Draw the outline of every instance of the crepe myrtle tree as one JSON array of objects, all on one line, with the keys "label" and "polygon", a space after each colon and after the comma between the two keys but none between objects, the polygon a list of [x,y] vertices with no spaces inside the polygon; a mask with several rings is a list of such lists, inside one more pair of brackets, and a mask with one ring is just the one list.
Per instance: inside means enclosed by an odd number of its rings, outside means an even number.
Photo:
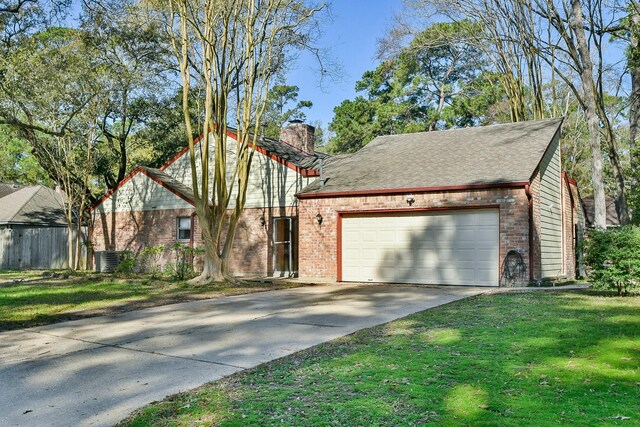
[{"label": "crepe myrtle tree", "polygon": [[[264,111],[271,80],[282,71],[289,53],[296,49],[309,47],[315,27],[317,14],[325,8],[324,3],[301,0],[170,0],[168,4],[168,28],[181,76],[186,137],[188,142],[196,213],[201,224],[205,253],[202,273],[190,282],[196,284],[233,279],[229,271],[229,259],[238,223],[245,205],[249,173]],[[201,153],[194,148],[193,130],[195,126],[190,113],[193,101],[203,105]],[[233,125],[236,141],[228,137],[229,124]],[[199,91],[203,95],[194,101],[192,89]]]}]

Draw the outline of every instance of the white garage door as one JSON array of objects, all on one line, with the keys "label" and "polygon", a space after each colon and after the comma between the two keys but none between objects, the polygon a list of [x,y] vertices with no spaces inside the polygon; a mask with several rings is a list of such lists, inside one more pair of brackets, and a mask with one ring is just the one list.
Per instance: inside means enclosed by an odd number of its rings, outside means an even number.
[{"label": "white garage door", "polygon": [[499,215],[497,209],[479,209],[384,215],[344,215],[342,221],[342,281],[432,284],[499,286]]}]

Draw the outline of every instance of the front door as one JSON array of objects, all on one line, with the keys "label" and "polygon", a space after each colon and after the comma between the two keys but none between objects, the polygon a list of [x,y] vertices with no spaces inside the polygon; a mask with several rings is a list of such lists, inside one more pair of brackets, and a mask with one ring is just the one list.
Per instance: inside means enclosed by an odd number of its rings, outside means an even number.
[{"label": "front door", "polygon": [[278,217],[273,219],[274,223],[274,236],[273,240],[274,244],[273,256],[274,276],[286,277],[290,277],[295,275],[297,268],[297,262],[295,250],[295,222],[293,217]]}]

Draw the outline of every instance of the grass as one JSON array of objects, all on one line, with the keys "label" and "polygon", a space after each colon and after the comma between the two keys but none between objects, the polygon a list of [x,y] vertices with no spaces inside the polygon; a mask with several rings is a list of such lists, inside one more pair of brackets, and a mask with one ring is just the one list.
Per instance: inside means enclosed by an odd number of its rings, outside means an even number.
[{"label": "grass", "polygon": [[440,426],[544,426],[573,425],[577,426],[640,425],[640,297],[619,298],[592,292],[566,293],[531,293],[484,295],[423,312],[312,348],[150,405],[122,422],[120,426],[190,426],[205,425],[388,426],[433,424]]},{"label": "grass", "polygon": [[273,283],[242,282],[233,284],[227,283],[213,283],[208,285],[192,286],[180,281],[154,279],[149,276],[139,275],[55,272],[53,277],[45,277],[42,272],[34,272],[0,271],[0,331],[4,331],[42,325],[92,316],[112,314],[166,304],[209,298],[300,286],[300,284],[279,282]]}]

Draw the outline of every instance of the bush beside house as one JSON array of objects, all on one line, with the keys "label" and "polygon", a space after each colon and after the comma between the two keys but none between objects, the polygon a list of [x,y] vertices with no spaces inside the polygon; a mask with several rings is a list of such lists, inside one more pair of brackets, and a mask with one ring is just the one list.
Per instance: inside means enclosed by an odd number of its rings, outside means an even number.
[{"label": "bush beside house", "polygon": [[585,259],[594,287],[599,289],[614,290],[620,295],[634,293],[640,291],[640,226],[627,226],[605,231],[592,230],[585,242]]}]

